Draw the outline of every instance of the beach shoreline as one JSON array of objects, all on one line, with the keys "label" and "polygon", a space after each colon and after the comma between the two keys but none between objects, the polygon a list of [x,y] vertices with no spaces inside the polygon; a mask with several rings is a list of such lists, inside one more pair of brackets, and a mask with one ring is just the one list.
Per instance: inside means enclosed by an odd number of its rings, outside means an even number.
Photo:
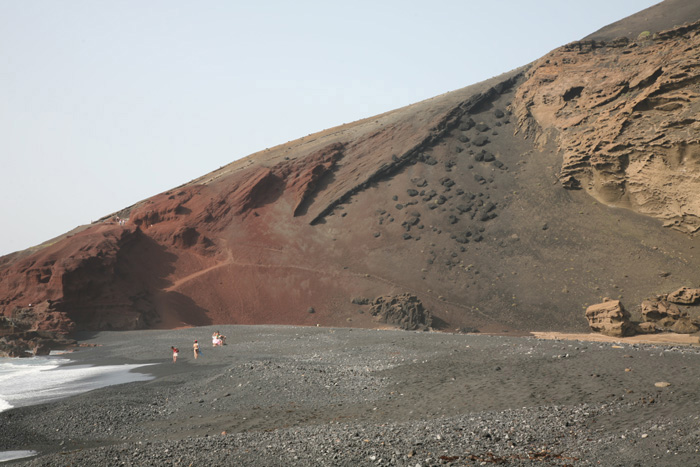
[{"label": "beach shoreline", "polygon": [[[477,465],[491,457],[522,465],[593,465],[598,462],[625,466],[652,459],[654,465],[678,465],[699,463],[697,421],[700,416],[700,399],[695,388],[700,374],[700,349],[694,346],[578,341],[516,337],[358,329],[279,326],[216,326],[162,331],[137,331],[82,334],[79,341],[92,347],[81,347],[69,356],[77,364],[154,364],[137,370],[154,375],[154,380],[110,386],[46,404],[15,409],[0,414],[0,451],[35,450],[38,456],[11,462],[21,465],[95,465],[124,462],[131,465],[216,464],[265,465],[378,465],[443,465]],[[217,329],[227,336],[227,346],[212,348],[209,337]],[[195,361],[190,347],[195,338],[202,342],[203,354]],[[170,345],[181,349],[177,364],[172,362]],[[665,435],[672,427],[674,437]]]}]

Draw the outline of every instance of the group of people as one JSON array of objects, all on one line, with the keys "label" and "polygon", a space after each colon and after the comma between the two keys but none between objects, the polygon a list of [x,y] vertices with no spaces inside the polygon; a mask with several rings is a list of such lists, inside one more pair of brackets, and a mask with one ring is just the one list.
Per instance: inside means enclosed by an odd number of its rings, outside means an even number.
[{"label": "group of people", "polygon": [[[219,331],[215,331],[212,336],[212,345],[215,347],[224,345],[226,337],[222,335]],[[201,353],[200,347],[198,341],[194,339],[193,348],[194,358],[197,359]],[[176,346],[171,346],[171,349],[173,357],[173,363],[175,363],[179,354],[179,350]]]},{"label": "group of people", "polygon": [[225,336],[222,335],[219,331],[215,331],[212,335],[212,345],[215,347],[219,346],[223,346],[225,343]]}]

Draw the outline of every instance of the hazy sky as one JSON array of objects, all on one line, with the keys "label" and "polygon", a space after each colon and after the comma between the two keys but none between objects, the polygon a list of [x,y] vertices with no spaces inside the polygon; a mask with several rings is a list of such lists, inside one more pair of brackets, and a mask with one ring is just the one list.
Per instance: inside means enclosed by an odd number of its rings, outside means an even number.
[{"label": "hazy sky", "polygon": [[0,255],[32,246],[192,179],[249,154],[321,130],[374,115],[473,84],[525,64],[566,43],[577,40],[610,23],[657,3],[659,0],[587,0],[583,2],[556,0],[440,1],[294,1],[70,0],[0,0]]}]

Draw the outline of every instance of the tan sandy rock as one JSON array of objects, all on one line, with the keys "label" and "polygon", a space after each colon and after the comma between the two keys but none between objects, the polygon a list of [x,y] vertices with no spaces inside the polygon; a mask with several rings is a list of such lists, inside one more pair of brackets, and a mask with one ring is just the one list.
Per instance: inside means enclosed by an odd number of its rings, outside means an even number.
[{"label": "tan sandy rock", "polygon": [[700,228],[700,172],[697,162],[700,152],[700,70],[696,65],[700,60],[700,22],[633,41],[624,38],[603,43],[591,40],[575,42],[555,50],[535,63],[527,73],[528,80],[519,88],[512,106],[520,131],[542,144],[554,135],[563,157],[560,179],[566,188],[582,188],[601,202],[611,206],[624,207],[665,221],[665,225],[689,233],[696,233]]},{"label": "tan sandy rock", "polygon": [[693,334],[700,331],[700,329],[690,318],[686,317],[682,317],[673,324],[670,329],[671,331],[680,334]]},{"label": "tan sandy rock", "polygon": [[586,317],[592,330],[608,336],[617,337],[621,337],[634,334],[634,327],[630,320],[630,316],[619,300],[610,300],[605,302],[589,306],[586,311]]},{"label": "tan sandy rock", "polygon": [[680,309],[675,304],[664,301],[646,300],[641,303],[642,318],[644,322],[656,322],[662,319],[666,318],[679,319],[682,315]]},{"label": "tan sandy rock", "polygon": [[700,289],[694,288],[683,287],[667,295],[667,300],[670,302],[681,304],[689,305],[697,303],[700,298]]},{"label": "tan sandy rock", "polygon": [[640,334],[653,334],[659,331],[657,325],[652,322],[643,322],[638,324],[636,328],[636,332]]}]

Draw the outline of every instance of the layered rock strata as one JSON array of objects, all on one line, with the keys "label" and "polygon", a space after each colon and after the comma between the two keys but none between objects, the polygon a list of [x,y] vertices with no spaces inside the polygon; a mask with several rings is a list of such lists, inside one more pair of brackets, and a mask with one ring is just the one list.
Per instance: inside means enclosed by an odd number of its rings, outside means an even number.
[{"label": "layered rock strata", "polygon": [[664,225],[695,234],[700,228],[700,121],[700,22],[665,31],[641,33],[636,41],[625,38],[603,42],[592,40],[575,42],[555,50],[536,62],[526,73],[527,80],[516,92],[513,108],[521,132],[535,138],[541,144],[554,136],[563,157],[560,179],[565,188],[581,188],[606,205],[626,208],[664,220]]}]

